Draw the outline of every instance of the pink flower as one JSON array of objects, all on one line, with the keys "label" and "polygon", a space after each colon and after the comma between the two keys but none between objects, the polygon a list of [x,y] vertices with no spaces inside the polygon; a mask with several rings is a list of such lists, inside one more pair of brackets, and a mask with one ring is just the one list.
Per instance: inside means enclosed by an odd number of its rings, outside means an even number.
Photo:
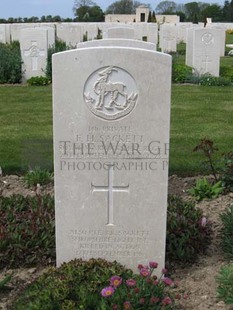
[{"label": "pink flower", "polygon": [[102,289],[101,294],[103,297],[109,297],[114,294],[115,291],[113,287],[109,286],[110,287],[104,287],[106,288]]},{"label": "pink flower", "polygon": [[145,302],[145,298],[140,298],[139,300],[139,304],[144,304]]},{"label": "pink flower", "polygon": [[140,289],[139,291],[139,288],[136,287],[134,290],[134,291],[136,294],[139,293]]},{"label": "pink flower", "polygon": [[139,264],[138,267],[139,270],[145,267],[141,264]]},{"label": "pink flower", "polygon": [[172,304],[172,301],[170,297],[165,297],[162,301],[162,305],[168,305]]},{"label": "pink flower", "polygon": [[157,281],[156,279],[154,282],[153,280],[153,285],[158,285],[159,283],[158,279]]},{"label": "pink flower", "polygon": [[150,272],[148,268],[141,268],[140,271],[140,275],[142,275],[144,277],[148,277],[150,274]]},{"label": "pink flower", "polygon": [[165,284],[169,286],[172,286],[174,283],[170,278],[166,277],[165,276],[162,280],[164,283]]},{"label": "pink flower", "polygon": [[150,303],[153,304],[154,304],[160,301],[161,300],[157,297],[152,296],[150,299]]},{"label": "pink flower", "polygon": [[122,282],[122,278],[118,276],[112,276],[110,280],[110,285],[116,288],[120,286]]},{"label": "pink flower", "polygon": [[124,302],[123,307],[123,309],[131,309],[131,305],[129,301],[125,301],[127,302]]},{"label": "pink flower", "polygon": [[126,285],[129,287],[134,287],[136,285],[136,281],[133,279],[130,279],[126,280]]},{"label": "pink flower", "polygon": [[165,274],[169,271],[165,268],[162,269],[162,274]]},{"label": "pink flower", "polygon": [[154,261],[150,262],[149,263],[149,267],[154,269],[158,267],[158,263],[156,262],[152,262]]},{"label": "pink flower", "polygon": [[118,305],[115,304],[112,306],[112,310],[118,310],[119,309]]},{"label": "pink flower", "polygon": [[151,278],[147,278],[146,281],[149,285],[150,284],[152,283],[152,279]]}]

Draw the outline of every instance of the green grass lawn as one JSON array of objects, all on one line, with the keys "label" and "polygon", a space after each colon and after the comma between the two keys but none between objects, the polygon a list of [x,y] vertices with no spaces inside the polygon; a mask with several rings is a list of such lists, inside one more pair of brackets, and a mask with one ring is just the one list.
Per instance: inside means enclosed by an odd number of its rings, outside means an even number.
[{"label": "green grass lawn", "polygon": [[[233,87],[208,87],[193,85],[173,85],[172,90],[171,115],[170,167],[170,174],[176,173],[180,175],[191,175],[199,173],[205,173],[201,164],[203,157],[192,151],[201,138],[207,137],[213,140],[219,148],[219,154],[233,150],[233,123],[232,119],[233,111]],[[51,86],[43,87],[38,87],[2,86],[0,90],[0,163],[4,173],[22,172],[31,167],[39,166],[43,168],[52,168],[52,160],[53,156],[52,145],[52,95]]]}]

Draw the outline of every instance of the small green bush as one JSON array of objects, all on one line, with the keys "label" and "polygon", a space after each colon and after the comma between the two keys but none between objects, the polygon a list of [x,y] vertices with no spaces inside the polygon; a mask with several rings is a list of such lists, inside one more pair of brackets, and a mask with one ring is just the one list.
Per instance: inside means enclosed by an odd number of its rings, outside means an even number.
[{"label": "small green bush", "polygon": [[44,196],[37,195],[36,197],[24,197],[21,195],[14,195],[10,197],[0,197],[0,268],[9,267],[27,266],[37,264],[45,264],[49,261],[53,261],[55,257],[55,232],[54,199],[48,195]]},{"label": "small green bush", "polygon": [[51,82],[47,77],[41,76],[34,76],[36,77],[31,77],[31,78],[27,80],[27,83],[31,86],[45,86],[51,83]]},{"label": "small green bush", "polygon": [[172,68],[172,81],[175,83],[183,83],[187,82],[188,78],[192,73],[192,71],[191,67],[185,66],[187,65],[173,63]]},{"label": "small green bush", "polygon": [[22,79],[22,72],[21,67],[23,62],[22,62],[20,50],[20,45],[18,41],[13,41],[12,43],[8,44],[6,44],[0,43],[0,84],[9,83],[11,84],[20,83]]},{"label": "small green bush", "polygon": [[25,184],[29,187],[33,186],[37,186],[37,184],[44,185],[45,185],[53,181],[53,173],[49,172],[48,170],[44,170],[37,167],[35,169],[30,171],[24,176],[24,180]]},{"label": "small green bush", "polygon": [[69,48],[64,41],[60,40],[56,39],[58,40],[55,40],[55,44],[49,47],[48,52],[47,63],[45,73],[47,78],[51,81],[52,81],[52,56],[55,52],[56,53],[68,50]]},{"label": "small green bush", "polygon": [[233,304],[233,264],[232,264],[222,267],[217,278],[218,288],[217,287],[218,297],[219,299],[224,301],[227,304]]},{"label": "small green bush", "polygon": [[216,77],[209,75],[201,75],[199,81],[199,85],[206,86],[230,86],[232,83],[230,78],[222,77]]},{"label": "small green bush", "polygon": [[206,250],[211,240],[211,232],[212,234],[211,224],[208,220],[203,214],[202,210],[198,209],[192,202],[186,202],[179,197],[175,196],[169,196],[168,202],[167,223],[166,253],[166,255],[168,262],[190,263],[194,262],[197,258],[199,254],[205,253]]},{"label": "small green bush", "polygon": [[102,307],[100,291],[103,285],[107,285],[108,282],[112,274],[116,274],[125,279],[129,278],[133,274],[131,270],[125,268],[120,264],[116,262],[108,262],[102,259],[92,259],[88,261],[84,261],[80,259],[76,259],[68,263],[64,263],[60,268],[53,268],[28,287],[15,302],[12,308],[15,310],[21,310],[62,309],[70,310],[75,309],[107,309]]},{"label": "small green bush", "polygon": [[225,254],[228,258],[233,259],[233,203],[225,212],[220,215],[220,218],[222,223],[222,227],[220,231],[220,241],[221,247]]},{"label": "small green bush", "polygon": [[204,199],[212,199],[216,198],[223,192],[224,188],[221,181],[216,182],[215,184],[211,184],[206,178],[201,178],[203,179],[198,179],[195,186],[189,190],[188,191],[191,195],[195,197],[197,201],[200,201]]}]

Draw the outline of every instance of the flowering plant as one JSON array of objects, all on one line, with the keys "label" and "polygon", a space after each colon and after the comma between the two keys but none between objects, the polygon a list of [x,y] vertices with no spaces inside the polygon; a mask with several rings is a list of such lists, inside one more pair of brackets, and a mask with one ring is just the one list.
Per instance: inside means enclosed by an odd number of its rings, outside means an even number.
[{"label": "flowering plant", "polygon": [[101,290],[101,295],[103,298],[103,303],[106,307],[106,309],[112,309],[116,310],[127,309],[174,309],[174,300],[169,293],[169,289],[172,287],[177,287],[173,280],[166,276],[167,270],[163,269],[160,277],[159,278],[155,275],[153,275],[154,270],[158,267],[158,263],[154,262],[150,262],[148,266],[138,265],[139,273],[138,275],[134,275],[133,277],[124,281],[122,278],[116,275],[111,277],[110,282],[110,286],[106,287]]}]

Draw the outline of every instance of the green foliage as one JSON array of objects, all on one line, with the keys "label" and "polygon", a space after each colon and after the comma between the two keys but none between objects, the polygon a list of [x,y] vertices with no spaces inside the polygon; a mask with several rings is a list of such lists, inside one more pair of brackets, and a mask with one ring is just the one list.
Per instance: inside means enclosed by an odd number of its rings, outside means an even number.
[{"label": "green foliage", "polygon": [[0,292],[5,290],[9,288],[6,286],[8,282],[9,283],[11,281],[12,277],[12,275],[8,275],[4,278],[2,278],[4,279],[0,281]]},{"label": "green foliage", "polygon": [[199,254],[205,253],[207,248],[210,243],[212,230],[211,229],[211,224],[203,214],[202,210],[198,209],[192,202],[187,202],[183,201],[180,197],[176,196],[169,196],[168,201],[167,226],[166,252],[166,256],[169,263],[173,262],[182,263],[193,263],[197,258]]},{"label": "green foliage", "polygon": [[45,185],[51,182],[52,182],[53,178],[53,173],[52,173],[47,170],[39,169],[41,168],[37,167],[35,169],[28,172],[24,177],[24,181],[27,185],[28,187],[35,186],[38,184],[43,185]]},{"label": "green foliage", "polygon": [[126,0],[119,0],[114,2],[109,6],[107,8],[105,14],[133,14],[136,12],[136,8],[141,4],[139,1],[135,0],[136,1]]},{"label": "green foliage", "polygon": [[103,38],[102,34],[102,30],[98,28],[98,31],[97,35],[95,39],[97,39],[98,40]]},{"label": "green foliage", "polygon": [[22,73],[21,68],[22,62],[20,50],[20,46],[18,41],[14,41],[13,43],[7,44],[0,43],[0,84],[9,83],[13,84],[16,83],[20,83],[22,78]]},{"label": "green foliage", "polygon": [[132,276],[132,271],[115,262],[110,263],[102,259],[92,259],[88,261],[84,261],[80,259],[76,259],[68,263],[64,263],[59,269],[52,268],[45,274],[40,277],[23,292],[13,305],[13,309],[18,310],[25,309],[29,310],[52,309],[70,309],[107,309],[101,307],[102,303],[100,295],[100,289],[102,286],[107,284],[112,274],[116,274],[125,279]]},{"label": "green foliage", "polygon": [[224,188],[221,181],[216,182],[215,184],[211,184],[206,178],[201,178],[203,179],[198,179],[195,186],[189,190],[188,191],[191,195],[195,197],[197,201],[200,201],[204,199],[212,199],[216,198],[223,192]]},{"label": "green foliage", "polygon": [[220,270],[219,274],[217,277],[218,289],[217,287],[218,297],[219,299],[224,301],[227,304],[233,304],[233,264],[228,264],[230,265],[223,266]]},{"label": "green foliage", "polygon": [[46,77],[42,76],[34,76],[36,77],[31,77],[31,78],[27,80],[27,83],[31,86],[45,86],[49,84],[50,84],[51,81]]},{"label": "green foliage", "polygon": [[224,153],[221,160],[222,164],[221,171],[220,179],[221,179],[223,185],[226,189],[233,190],[233,152],[229,152],[225,154]]},{"label": "green foliage", "polygon": [[55,258],[55,238],[54,209],[54,201],[52,197],[48,196],[24,197],[20,195],[14,195],[10,197],[0,197],[0,254],[0,268],[9,267],[13,267],[36,264],[43,264]]},{"label": "green foliage", "polygon": [[206,86],[228,86],[232,85],[231,79],[230,78],[222,77],[216,77],[209,75],[201,75],[199,81],[199,85]]},{"label": "green foliage", "polygon": [[230,82],[233,82],[233,63],[231,67],[229,66],[220,66],[220,76],[228,79],[232,81]]},{"label": "green foliage", "polygon": [[103,22],[104,20],[104,14],[101,8],[97,5],[92,6],[84,5],[82,6],[81,6],[75,10],[75,15],[77,16],[76,21],[79,22]]},{"label": "green foliage", "polygon": [[233,259],[233,203],[224,213],[220,214],[220,218],[222,223],[222,227],[220,233],[221,243],[221,247],[228,258]]},{"label": "green foliage", "polygon": [[108,286],[102,289],[101,294],[103,298],[103,309],[150,309],[175,309],[175,302],[174,298],[171,293],[170,288],[176,287],[175,283],[169,278],[164,275],[164,268],[159,278],[153,274],[154,270],[159,266],[156,262],[150,262],[148,266],[138,265],[139,274],[133,276],[133,278],[128,279],[125,281],[117,275],[113,275],[110,279]]},{"label": "green foliage", "polygon": [[56,39],[55,44],[49,47],[48,52],[47,63],[45,72],[47,77],[49,81],[52,81],[52,55],[55,53],[61,52],[69,49],[69,48],[64,41]]},{"label": "green foliage", "polygon": [[190,75],[192,74],[192,68],[185,65],[173,63],[172,68],[172,82],[177,83],[185,83]]},{"label": "green foliage", "polygon": [[89,41],[88,40],[88,35],[87,30],[84,34],[83,32],[83,42]]}]

